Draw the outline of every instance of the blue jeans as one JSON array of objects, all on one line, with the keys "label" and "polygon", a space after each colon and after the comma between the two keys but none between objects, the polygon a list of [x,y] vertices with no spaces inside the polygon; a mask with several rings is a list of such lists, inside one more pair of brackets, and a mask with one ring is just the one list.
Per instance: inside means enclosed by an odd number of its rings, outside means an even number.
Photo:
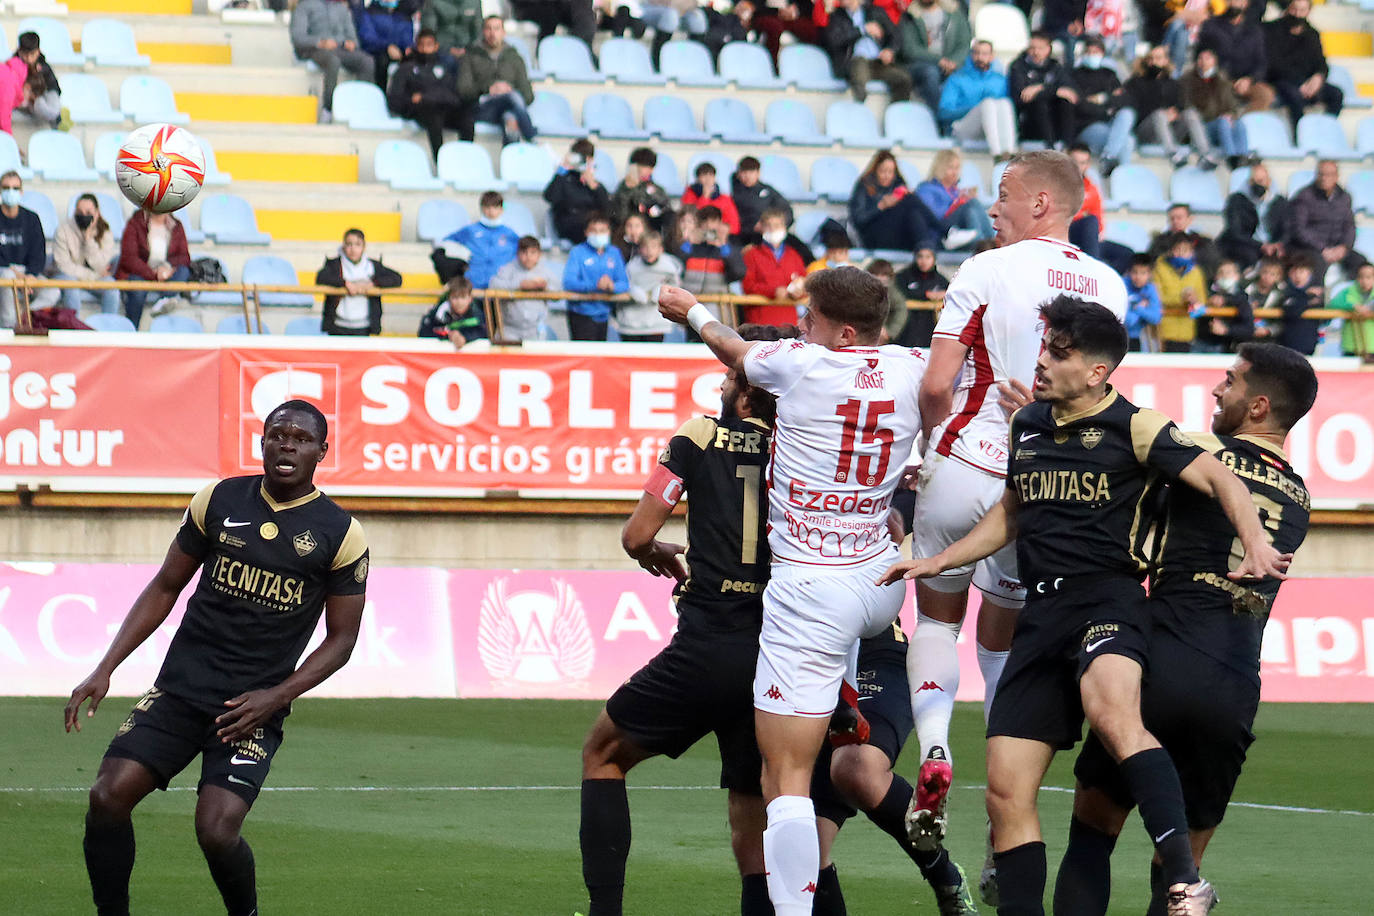
[{"label": "blue jeans", "polygon": [[950,215],[940,220],[940,227],[942,236],[952,229],[971,229],[978,232],[979,240],[990,239],[996,234],[983,203],[975,199],[970,199],[960,206]]},{"label": "blue jeans", "polygon": [[500,126],[507,114],[513,115],[516,120],[522,139],[529,141],[535,137],[536,132],[523,99],[517,92],[511,92],[506,94],[491,96],[478,103],[474,117],[476,121],[492,123]]},{"label": "blue jeans", "polygon": [[1129,164],[1134,149],[1133,132],[1135,124],[1135,110],[1126,108],[1117,112],[1109,122],[1096,122],[1085,127],[1079,134],[1078,139],[1089,147],[1095,157],[1112,159],[1119,164]]},{"label": "blue jeans", "polygon": [[[119,291],[114,289],[105,289],[101,290],[89,290],[90,293],[98,298],[102,313],[109,314],[118,313],[120,300]],[[79,312],[81,307],[83,290],[75,288],[67,288],[62,290],[63,307]],[[60,274],[57,279],[68,280],[76,280],[77,278],[64,274]]]},{"label": "blue jeans", "polygon": [[[124,305],[126,315],[136,328],[138,327],[147,297],[152,290],[126,290],[124,294]],[[172,282],[187,282],[190,276],[189,267],[181,266],[176,268],[168,280]]]},{"label": "blue jeans", "polygon": [[1205,128],[1210,143],[1226,157],[1243,157],[1249,154],[1248,140],[1244,123],[1238,118],[1233,119],[1222,117],[1206,123]]},{"label": "blue jeans", "polygon": [[931,62],[919,62],[911,65],[909,71],[915,91],[934,115],[938,112],[942,80],[942,73],[937,63]]},{"label": "blue jeans", "polygon": [[1177,19],[1169,23],[1165,30],[1162,43],[1168,48],[1170,58],[1174,68],[1173,76],[1177,79],[1182,73],[1188,62],[1190,45],[1189,28],[1181,19]]}]

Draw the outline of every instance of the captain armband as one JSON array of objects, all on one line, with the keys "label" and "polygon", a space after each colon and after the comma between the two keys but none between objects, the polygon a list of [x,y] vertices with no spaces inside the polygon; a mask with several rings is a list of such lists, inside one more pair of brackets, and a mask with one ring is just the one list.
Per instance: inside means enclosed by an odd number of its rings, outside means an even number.
[{"label": "captain armband", "polygon": [[683,495],[684,489],[682,479],[675,474],[665,465],[660,463],[656,465],[645,485],[644,491],[670,509],[676,505]]}]

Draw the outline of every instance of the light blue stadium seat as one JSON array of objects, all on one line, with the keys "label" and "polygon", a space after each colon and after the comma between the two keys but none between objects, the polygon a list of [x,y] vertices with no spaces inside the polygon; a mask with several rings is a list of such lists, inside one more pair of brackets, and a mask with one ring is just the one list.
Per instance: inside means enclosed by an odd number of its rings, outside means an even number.
[{"label": "light blue stadium seat", "polygon": [[680,196],[684,190],[684,183],[672,158],[667,155],[659,155],[652,175],[654,180],[665,192],[674,197]]},{"label": "light blue stadium seat", "polygon": [[32,170],[22,164],[20,152],[14,137],[8,133],[0,132],[0,172],[13,170],[17,172],[25,179],[32,178],[34,174]]},{"label": "light blue stadium seat", "polygon": [[768,154],[762,157],[760,179],[774,188],[790,202],[813,202],[816,198],[815,194],[807,190],[799,169],[794,161],[786,155]]},{"label": "light blue stadium seat", "polygon": [[[94,61],[97,66],[136,68],[148,67],[151,62],[149,56],[139,53],[133,29],[121,20],[109,18],[96,18],[85,21],[81,33],[82,54]],[[66,95],[66,83],[62,82],[63,94]]]},{"label": "light blue stadium seat", "polygon": [[[118,197],[109,192],[97,190],[89,193],[94,193],[97,199],[101,215],[109,225],[112,236],[117,240],[121,239],[126,223],[123,208],[122,197]],[[77,202],[84,191],[79,191],[69,196],[66,207],[66,215],[69,219],[73,216]]]},{"label": "light blue stadium seat", "polygon": [[68,74],[64,73],[60,79],[62,105],[68,109],[73,122],[78,124],[97,123],[123,123],[125,115],[112,107],[106,85],[99,77],[88,74],[76,73]]},{"label": "light blue stadium seat", "polygon": [[305,315],[290,319],[285,326],[283,334],[293,336],[323,336],[322,318],[311,315]]},{"label": "light blue stadium seat", "polygon": [[808,146],[831,146],[831,139],[820,132],[814,114],[808,106],[801,102],[790,99],[780,99],[769,103],[765,113],[765,130],[769,135],[782,139],[785,143]]},{"label": "light blue stadium seat", "polygon": [[[40,45],[44,57],[50,65],[80,67],[84,65],[86,59],[84,55],[75,51],[67,25],[62,21],[47,17],[30,17],[20,21],[16,29],[16,36],[27,31],[33,31],[39,35]],[[7,53],[11,47],[8,43],[4,48]]]},{"label": "light blue stadium seat", "polygon": [[241,197],[232,194],[218,193],[202,198],[201,211],[201,229],[214,241],[221,244],[248,244],[265,245],[271,242],[270,235],[258,230],[255,214],[251,205]]},{"label": "light blue stadium seat", "polygon": [[717,169],[716,182],[723,188],[730,188],[736,165],[735,159],[719,151],[703,151],[690,156],[684,176],[684,182],[689,185],[695,182],[695,171],[698,165],[704,162],[709,162]]},{"label": "light blue stadium seat", "polygon": [[822,210],[811,210],[797,216],[792,227],[792,233],[809,247],[815,247],[819,242],[819,233],[822,226],[832,215]]},{"label": "light blue stadium seat", "polygon": [[643,43],[632,39],[620,38],[612,38],[605,41],[600,48],[600,57],[602,73],[622,84],[659,86],[666,84],[666,78],[655,72],[647,46]]},{"label": "light blue stadium seat", "polygon": [[526,39],[520,36],[513,35],[508,32],[506,38],[506,42],[515,48],[524,61],[529,79],[533,82],[541,81],[546,75],[543,70],[538,68],[534,52]]},{"label": "light blue stadium seat", "polygon": [[484,147],[470,141],[448,141],[441,146],[438,157],[438,176],[441,182],[451,183],[456,190],[481,192],[504,189],[507,185],[496,177],[490,155]]},{"label": "light blue stadium seat", "polygon": [[1367,214],[1374,214],[1374,172],[1368,171],[1358,171],[1345,178],[1342,183],[1344,187],[1351,196],[1353,208],[1356,212],[1363,212]]},{"label": "light blue stadium seat", "polygon": [[1374,154],[1374,116],[1370,116],[1361,119],[1357,125],[1356,142],[1356,147],[1362,157],[1368,157]]},{"label": "light blue stadium seat", "polygon": [[35,213],[38,217],[42,226],[45,238],[49,240],[54,239],[59,220],[55,206],[49,197],[42,192],[34,190],[24,190],[21,199],[21,207],[28,209]]},{"label": "light blue stadium seat", "polygon": [[507,145],[501,151],[499,166],[501,178],[522,192],[542,192],[555,173],[555,164],[552,154],[546,147],[531,143],[521,142]]},{"label": "light blue stadium seat", "polygon": [[1246,128],[1248,142],[1252,151],[1267,159],[1299,159],[1303,157],[1303,153],[1291,143],[1289,129],[1285,121],[1273,112],[1262,111],[1243,114],[1241,120]]},{"label": "light blue stadium seat", "polygon": [[[300,281],[292,264],[284,258],[273,255],[253,255],[246,260],[243,267],[243,284],[248,285],[263,285],[296,286]],[[308,307],[313,305],[315,297],[305,293],[272,292],[259,294],[258,299],[261,305]]]},{"label": "light blue stadium seat", "polygon": [[28,148],[28,160],[43,179],[53,181],[94,181],[99,179],[99,173],[86,164],[82,144],[76,137],[69,133],[55,130],[39,130],[30,137]]},{"label": "light blue stadium seat", "polygon": [[182,125],[189,123],[189,116],[178,111],[172,89],[164,80],[149,75],[134,75],[126,78],[121,85],[119,101],[120,111],[140,123],[164,122]]},{"label": "light blue stadium seat", "polygon": [[[247,320],[243,314],[232,314],[224,317],[216,324],[215,333],[222,334],[247,334],[249,325]],[[270,328],[265,321],[255,322],[259,334],[271,334]]]},{"label": "light blue stadium seat", "polygon": [[1186,166],[1173,171],[1170,183],[1170,199],[1174,202],[1186,203],[1195,211],[1205,213],[1220,213],[1224,206],[1224,199],[1221,193],[1216,173],[1193,166]]},{"label": "light blue stadium seat", "polygon": [[1313,182],[1316,172],[1312,169],[1299,169],[1291,173],[1288,180],[1286,191],[1286,196],[1291,200],[1300,190]]},{"label": "light blue stadium seat", "polygon": [[734,41],[728,43],[722,48],[718,59],[720,76],[742,88],[781,88],[784,84],[774,74],[772,60],[767,51],[762,46],[743,41]]},{"label": "light blue stadium seat", "polygon": [[520,236],[533,236],[545,241],[538,230],[534,216],[528,205],[522,201],[508,198],[505,202],[502,223],[510,228]]},{"label": "light blue stadium seat", "polygon": [[127,137],[127,131],[108,131],[97,136],[93,144],[92,165],[103,179],[113,181],[115,177],[115,164],[118,151]]},{"label": "light blue stadium seat", "polygon": [[151,333],[177,333],[190,334],[203,333],[204,330],[199,320],[189,315],[176,313],[157,315],[152,318],[149,329]]},{"label": "light blue stadium seat", "polygon": [[604,138],[636,140],[648,140],[649,132],[636,127],[634,113],[626,99],[619,95],[608,93],[592,93],[584,99],[582,111],[582,124],[590,132]]},{"label": "light blue stadium seat", "polygon": [[541,68],[561,82],[602,83],[605,76],[598,72],[587,45],[579,38],[562,35],[550,35],[540,40],[538,50],[538,61]]},{"label": "light blue stadium seat", "polygon": [[839,157],[822,157],[812,163],[810,175],[810,186],[813,193],[833,203],[845,202],[849,200],[859,176],[859,167],[847,159]]},{"label": "light blue stadium seat", "polygon": [[1297,126],[1297,146],[1302,152],[1315,154],[1320,158],[1327,158],[1345,160],[1356,160],[1362,157],[1351,146],[1337,117],[1332,115],[1316,112],[1302,115]]},{"label": "light blue stadium seat", "polygon": [[376,180],[387,182],[393,190],[442,190],[445,186],[445,180],[434,175],[430,165],[430,156],[428,151],[417,143],[407,140],[386,140],[378,144],[374,152],[373,169]]},{"label": "light blue stadium seat", "polygon": [[1356,237],[1354,245],[1355,250],[1369,259],[1374,260],[1374,227],[1358,227],[1356,233]]},{"label": "light blue stadium seat", "polygon": [[216,159],[214,150],[209,140],[203,136],[197,135],[205,160],[206,171],[204,185],[226,185],[232,182],[232,176],[228,173],[220,171]]},{"label": "light blue stadium seat", "polygon": [[717,75],[709,51],[700,42],[689,40],[674,40],[666,43],[660,51],[659,71],[662,75],[671,79],[682,85],[707,86],[717,87],[726,85],[727,81],[724,77]]},{"label": "light blue stadium seat", "polygon": [[779,78],[790,85],[803,89],[837,92],[846,90],[846,81],[835,78],[833,73],[830,58],[819,46],[797,43],[781,48],[778,59]]},{"label": "light blue stadium seat", "polygon": [[610,190],[618,187],[620,180],[619,171],[614,156],[607,150],[603,148],[596,150],[593,161],[593,169],[598,182]]},{"label": "light blue stadium seat", "polygon": [[[976,189],[976,196],[981,200],[988,198],[988,188],[984,181],[983,174],[977,163],[968,158],[962,160],[959,182],[960,188],[969,187]],[[909,179],[914,180],[915,175],[908,175]]]},{"label": "light blue stadium seat", "polygon": [[758,130],[752,109],[749,104],[739,99],[728,97],[717,97],[708,102],[704,112],[704,126],[707,133],[724,141],[733,143],[766,144],[771,141],[770,135]]},{"label": "light blue stadium seat", "polygon": [[579,125],[573,114],[571,106],[566,97],[556,92],[538,90],[529,110],[532,121],[541,137],[569,137],[580,138],[587,136],[587,130]]},{"label": "light blue stadium seat", "polygon": [[92,330],[110,332],[134,332],[138,330],[129,318],[121,314],[97,312],[86,316],[82,319]]},{"label": "light blue stadium seat", "polygon": [[1344,96],[1343,107],[1355,109],[1366,109],[1374,107],[1374,101],[1359,94],[1359,91],[1348,68],[1332,64],[1329,68],[1327,79],[1332,85],[1342,90]]},{"label": "light blue stadium seat", "polygon": [[938,149],[952,146],[954,141],[940,136],[936,122],[932,114],[924,104],[917,102],[903,101],[890,104],[884,112],[883,132],[889,140],[909,149]]},{"label": "light blue stadium seat", "polygon": [[877,119],[867,106],[858,102],[845,100],[831,103],[826,112],[826,133],[831,139],[840,141],[845,147],[877,147],[886,145],[878,126]]},{"label": "light blue stadium seat", "polygon": [[652,135],[656,135],[663,140],[685,142],[708,142],[711,136],[697,127],[690,105],[680,97],[668,95],[659,95],[646,100],[643,109],[644,129]]},{"label": "light blue stadium seat", "polygon": [[1244,191],[1249,183],[1250,169],[1247,165],[1242,167],[1232,170],[1228,182],[1227,194]]},{"label": "light blue stadium seat", "polygon": [[445,198],[438,198],[424,201],[418,208],[416,222],[416,232],[419,240],[433,244],[470,222],[468,214],[463,205],[457,201]]},{"label": "light blue stadium seat", "polygon": [[1135,252],[1144,253],[1150,247],[1150,234],[1147,228],[1139,224],[1126,220],[1110,219],[1102,233],[1101,239],[1119,244]]},{"label": "light blue stadium seat", "polygon": [[333,113],[336,120],[347,123],[350,128],[360,130],[397,131],[405,129],[406,121],[392,115],[388,110],[385,95],[379,87],[370,81],[351,80],[337,84],[333,101]]},{"label": "light blue stadium seat", "polygon": [[176,217],[182,224],[188,245],[197,245],[206,241],[205,233],[198,227],[198,211],[188,206],[176,212]]},{"label": "light blue stadium seat", "polygon": [[1145,212],[1163,212],[1168,208],[1168,202],[1164,196],[1164,190],[1157,176],[1148,168],[1142,165],[1132,164],[1120,166],[1111,173],[1110,180],[1110,193],[1112,198],[1130,209]]}]

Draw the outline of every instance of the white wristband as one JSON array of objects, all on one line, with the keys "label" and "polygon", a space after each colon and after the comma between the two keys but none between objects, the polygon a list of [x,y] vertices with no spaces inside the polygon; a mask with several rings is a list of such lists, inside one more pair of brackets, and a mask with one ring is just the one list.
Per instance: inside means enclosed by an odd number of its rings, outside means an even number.
[{"label": "white wristband", "polygon": [[700,334],[703,327],[707,324],[718,320],[704,304],[697,303],[688,311],[687,316],[688,323],[692,327],[694,331]]}]

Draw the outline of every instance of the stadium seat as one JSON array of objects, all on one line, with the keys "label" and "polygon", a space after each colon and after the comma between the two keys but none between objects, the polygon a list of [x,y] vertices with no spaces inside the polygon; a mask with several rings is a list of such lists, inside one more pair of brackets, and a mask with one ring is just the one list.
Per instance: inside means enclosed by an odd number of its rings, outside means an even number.
[{"label": "stadium seat", "polygon": [[910,149],[938,149],[952,146],[954,141],[940,136],[936,122],[932,114],[923,103],[904,101],[890,104],[884,112],[884,133],[888,140]]},{"label": "stadium seat", "polygon": [[286,323],[283,334],[293,336],[323,336],[325,333],[322,327],[322,318],[311,315],[305,315],[292,318]]},{"label": "stadium seat", "polygon": [[659,95],[646,100],[643,109],[644,130],[666,141],[691,142],[708,142],[711,135],[697,128],[691,106],[681,97],[667,95]]},{"label": "stadium seat", "polygon": [[406,130],[406,121],[390,114],[385,96],[381,89],[370,81],[352,80],[337,84],[333,101],[333,113],[336,120],[346,123],[352,130],[397,131]]},{"label": "stadium seat", "polygon": [[1367,214],[1374,214],[1374,172],[1368,171],[1360,171],[1347,176],[1343,181],[1343,185],[1352,198],[1353,209],[1357,212],[1363,212]]},{"label": "stadium seat", "polygon": [[690,184],[695,182],[695,171],[698,165],[704,162],[709,162],[715,166],[717,172],[716,179],[720,187],[728,189],[731,185],[731,180],[737,164],[733,158],[719,151],[702,151],[690,157],[684,177],[684,183]]},{"label": "stadium seat", "polygon": [[659,86],[666,84],[666,78],[655,72],[647,46],[642,42],[625,38],[612,38],[605,41],[600,48],[601,71],[605,76],[612,77],[620,84]]},{"label": "stadium seat", "polygon": [[198,245],[206,241],[205,233],[198,226],[198,212],[190,207],[184,207],[176,213],[176,217],[182,224],[188,245]]},{"label": "stadium seat", "polygon": [[826,128],[825,133],[833,140],[837,140],[845,147],[875,147],[887,145],[879,130],[877,119],[867,106],[858,102],[845,100],[831,103],[827,109],[825,121]]},{"label": "stadium seat", "polygon": [[[243,267],[242,282],[247,285],[297,286],[300,281],[290,261],[276,255],[254,255],[246,260]],[[259,303],[266,306],[295,306],[311,307],[315,301],[311,294],[301,293],[271,292],[258,294]]]},{"label": "stadium seat", "polygon": [[1248,142],[1252,151],[1265,159],[1301,159],[1304,154],[1289,141],[1290,134],[1286,122],[1273,112],[1247,112],[1240,118],[1246,129]]},{"label": "stadium seat", "polygon": [[1207,171],[1195,166],[1185,166],[1174,171],[1171,178],[1169,193],[1171,201],[1186,203],[1195,211],[1205,213],[1220,213],[1224,206],[1224,200],[1221,193],[1217,176],[1214,171]]},{"label": "stadium seat", "polygon": [[117,153],[127,136],[127,131],[109,131],[96,136],[93,146],[92,165],[103,179],[113,181],[115,177],[115,165]]},{"label": "stadium seat", "polygon": [[838,157],[822,157],[812,163],[810,175],[810,187],[814,194],[833,203],[848,202],[859,176],[859,167],[846,159]]},{"label": "stadium seat", "polygon": [[1354,247],[1357,252],[1363,255],[1368,259],[1374,260],[1374,227],[1359,227],[1356,231],[1356,236]]},{"label": "stadium seat", "polygon": [[595,153],[593,161],[593,167],[596,180],[610,191],[618,187],[620,179],[614,156],[607,150],[603,148],[598,148]]},{"label": "stadium seat", "polygon": [[[110,226],[113,237],[117,240],[121,239],[126,223],[123,209],[122,198],[109,192],[96,190],[88,193],[95,193],[101,214]],[[69,196],[67,203],[66,212],[67,217],[71,218],[75,211],[75,207],[81,195],[89,192],[79,191]]]},{"label": "stadium seat", "polygon": [[[215,305],[235,307],[242,307],[244,300],[244,295],[236,291],[221,290],[199,292],[192,294],[193,301],[198,305]],[[238,283],[231,271],[222,259],[214,258],[219,264],[222,273],[228,283]]]},{"label": "stadium seat", "polygon": [[[121,20],[109,18],[95,18],[86,21],[81,30],[81,53],[101,67],[147,68],[151,62],[149,56],[139,53],[133,29]],[[63,82],[63,95],[67,87]]]},{"label": "stadium seat", "polygon": [[1356,160],[1362,157],[1351,145],[1337,116],[1316,112],[1302,115],[1297,126],[1297,147],[1301,152],[1314,154],[1320,158],[1326,158],[1344,160]]},{"label": "stadium seat", "polygon": [[442,183],[451,183],[456,190],[479,192],[504,189],[507,185],[496,177],[490,155],[484,147],[470,141],[448,141],[441,146],[438,157],[438,177]]},{"label": "stadium seat", "polygon": [[126,78],[121,85],[119,101],[120,110],[126,115],[141,123],[151,123],[164,122],[182,125],[189,123],[189,116],[177,110],[174,95],[169,85],[159,78],[145,75],[135,75]]},{"label": "stadium seat", "polygon": [[1134,252],[1143,253],[1148,250],[1150,243],[1150,233],[1143,225],[1126,220],[1110,219],[1101,235],[1101,240],[1113,242],[1121,245]]},{"label": "stadium seat", "polygon": [[86,316],[82,319],[92,330],[110,332],[136,332],[137,328],[128,317],[121,314],[96,312]]},{"label": "stadium seat", "polygon": [[778,59],[779,78],[789,85],[802,89],[836,92],[844,91],[847,85],[845,81],[836,78],[833,73],[830,58],[821,48],[809,44],[797,43],[781,48]]},{"label": "stadium seat", "polygon": [[704,126],[707,133],[726,142],[748,144],[766,144],[772,141],[770,136],[758,130],[752,109],[749,104],[739,99],[728,97],[717,97],[708,102],[704,112]]},{"label": "stadium seat", "polygon": [[1340,65],[1330,64],[1327,79],[1330,84],[1342,90],[1344,95],[1343,108],[1366,109],[1374,107],[1374,101],[1361,95],[1348,68]]},{"label": "stadium seat", "polygon": [[198,319],[186,314],[171,313],[156,316],[152,318],[149,329],[151,333],[203,333],[204,329]]},{"label": "stadium seat", "polygon": [[797,216],[792,227],[792,233],[805,244],[809,247],[815,247],[819,242],[819,234],[821,226],[828,220],[832,218],[830,214],[822,210],[811,210]]},{"label": "stadium seat", "polygon": [[55,130],[38,130],[30,137],[28,148],[28,159],[42,179],[52,181],[97,181],[101,175],[86,164],[82,144],[75,136],[69,133]]},{"label": "stadium seat", "polygon": [[553,156],[547,147],[525,142],[508,144],[501,150],[499,167],[501,178],[523,192],[539,193],[543,191],[555,173],[555,164]]},{"label": "stadium seat", "polygon": [[741,88],[751,88],[774,89],[783,88],[783,83],[774,74],[772,60],[765,48],[745,41],[733,41],[724,45],[719,54],[719,72],[721,77]]},{"label": "stadium seat", "polygon": [[831,146],[831,140],[819,131],[814,114],[808,106],[801,102],[790,99],[778,99],[769,104],[765,113],[765,130],[769,135],[781,139],[784,143],[807,146]]},{"label": "stadium seat", "polygon": [[1159,179],[1149,168],[1142,165],[1131,164],[1120,166],[1111,173],[1110,180],[1110,195],[1120,204],[1132,210],[1147,212],[1164,212],[1168,205]]},{"label": "stadium seat", "polygon": [[1291,173],[1289,177],[1286,189],[1286,196],[1291,200],[1300,190],[1313,182],[1315,174],[1314,169],[1299,169]]},{"label": "stadium seat", "polygon": [[[989,196],[988,188],[984,181],[983,174],[977,163],[969,158],[963,158],[959,183],[960,188],[969,187],[976,189],[976,196],[981,200],[986,200]],[[906,176],[911,180],[916,176]]]},{"label": "stadium seat", "polygon": [[0,172],[13,170],[17,172],[25,179],[32,178],[34,174],[32,170],[22,164],[20,152],[14,137],[10,133],[0,132]]},{"label": "stadium seat", "polygon": [[787,200],[794,203],[815,201],[816,195],[807,190],[796,163],[789,156],[776,154],[767,154],[762,157],[760,177],[761,181],[772,186]]},{"label": "stadium seat", "polygon": [[407,140],[386,140],[378,144],[374,152],[373,169],[376,180],[387,182],[393,190],[442,190],[446,182],[432,173],[429,152],[417,143]]},{"label": "stadium seat", "polygon": [[271,236],[258,230],[256,219],[252,206],[241,197],[231,194],[219,193],[203,197],[201,207],[201,229],[218,244],[241,244],[264,245],[271,243]]},{"label": "stadium seat", "polygon": [[[424,201],[418,208],[416,222],[416,232],[419,240],[433,244],[470,222],[466,209],[459,201],[443,198]],[[441,148],[441,163],[442,159],[443,148]]]},{"label": "stadium seat", "polygon": [[1362,157],[1368,157],[1374,154],[1374,115],[1360,120],[1357,126],[1356,141],[1356,147]]},{"label": "stadium seat", "polygon": [[673,159],[667,155],[659,155],[652,175],[653,179],[665,192],[674,197],[680,196],[684,190],[684,184]]},{"label": "stadium seat", "polygon": [[220,171],[216,159],[214,150],[210,142],[202,135],[197,135],[205,159],[206,171],[204,185],[228,185],[233,177],[228,173]]},{"label": "stadium seat", "polygon": [[106,85],[98,76],[78,73],[65,74],[60,79],[62,105],[67,108],[73,122],[78,124],[97,123],[124,123],[125,115],[112,107]]},{"label": "stadium seat", "polygon": [[609,93],[592,93],[584,99],[582,111],[582,124],[588,131],[601,137],[612,139],[645,140],[649,138],[649,133],[636,126],[634,113],[629,104],[622,96]]},{"label": "stadium seat", "polygon": [[995,53],[1001,55],[1020,54],[1029,43],[1029,28],[1025,14],[1014,5],[1001,3],[987,3],[978,10],[973,22],[975,39],[991,41]]},{"label": "stadium seat", "polygon": [[508,198],[505,202],[502,223],[510,228],[521,236],[528,236],[541,237],[532,212],[527,204],[522,201]]},{"label": "stadium seat", "polygon": [[1247,165],[1242,167],[1232,170],[1228,182],[1227,194],[1244,191],[1249,183],[1250,169]]},{"label": "stadium seat", "polygon": [[42,192],[34,190],[25,190],[21,197],[21,207],[31,210],[38,216],[46,239],[52,240],[55,236],[59,221],[56,209],[50,198]]},{"label": "stadium seat", "polygon": [[580,126],[573,114],[571,106],[566,97],[556,92],[541,90],[536,92],[535,100],[528,109],[533,123],[541,137],[567,137],[580,138],[587,136],[587,130]]},{"label": "stadium seat", "polygon": [[[68,66],[80,68],[85,64],[86,56],[75,51],[67,25],[59,20],[47,17],[30,17],[20,21],[16,29],[16,36],[31,30],[39,35],[40,45],[45,60],[52,66]],[[7,44],[4,51],[9,52],[11,46]]]},{"label": "stadium seat", "polygon": [[[218,322],[215,328],[215,333],[222,334],[247,334],[249,325],[247,320],[243,314],[232,314],[224,317]],[[259,334],[271,334],[270,327],[260,319],[254,322]]]},{"label": "stadium seat", "polygon": [[726,85],[727,80],[717,75],[709,52],[703,44],[690,40],[674,40],[666,43],[660,51],[659,71],[662,75],[671,79],[682,85],[721,87]]},{"label": "stadium seat", "polygon": [[541,68],[560,82],[603,83],[605,77],[597,70],[587,45],[579,38],[562,35],[550,35],[540,40],[538,48],[538,62]]}]

